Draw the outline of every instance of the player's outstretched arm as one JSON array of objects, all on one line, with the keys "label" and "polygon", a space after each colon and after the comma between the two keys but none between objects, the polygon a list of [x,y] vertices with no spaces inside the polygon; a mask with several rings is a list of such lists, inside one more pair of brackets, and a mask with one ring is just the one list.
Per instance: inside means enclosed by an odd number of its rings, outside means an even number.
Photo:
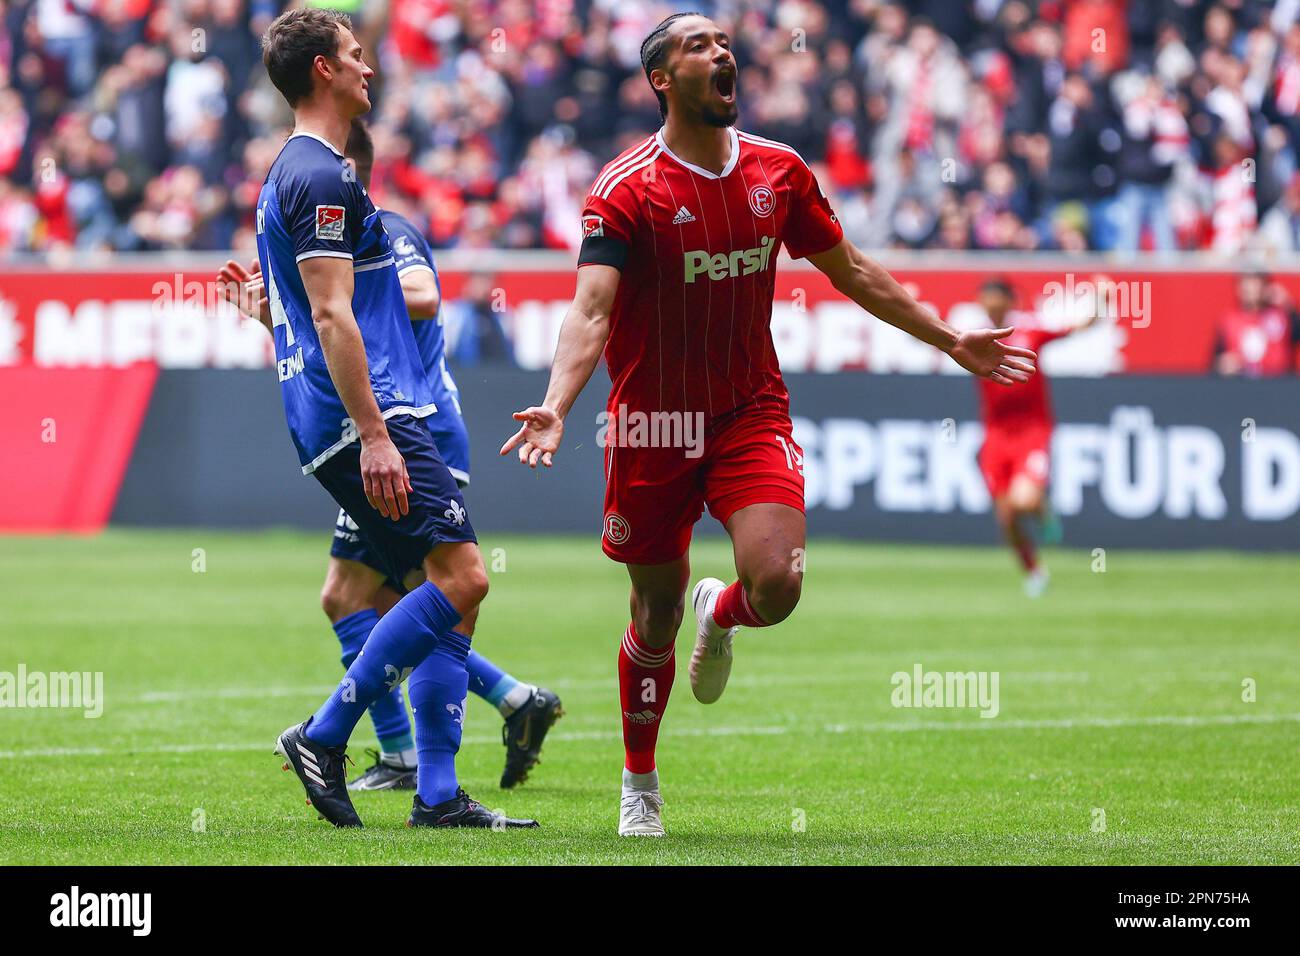
[{"label": "player's outstretched arm", "polygon": [[922,307],[886,270],[845,239],[825,252],[807,256],[809,260],[830,279],[836,289],[877,317],[946,353],[961,366],[976,375],[1006,385],[1027,381],[1034,372],[1036,356],[1031,350],[1006,345],[999,340],[1014,332],[1014,328],[984,329],[959,332]]},{"label": "player's outstretched arm", "polygon": [[523,423],[501,448],[500,454],[504,456],[517,446],[519,461],[535,468],[539,460],[549,468],[562,438],[564,419],[594,371],[609,336],[611,313],[621,274],[616,267],[590,263],[578,269],[575,296],[562,324],[546,396],[542,404],[514,413],[514,419]]},{"label": "player's outstretched arm", "polygon": [[395,520],[409,511],[407,494],[412,488],[404,461],[391,440],[371,387],[364,343],[351,306],[354,286],[353,260],[327,256],[317,256],[300,261],[299,269],[312,311],[312,318],[333,383],[357,431],[362,446],[360,462],[365,492],[372,506],[386,517]]}]

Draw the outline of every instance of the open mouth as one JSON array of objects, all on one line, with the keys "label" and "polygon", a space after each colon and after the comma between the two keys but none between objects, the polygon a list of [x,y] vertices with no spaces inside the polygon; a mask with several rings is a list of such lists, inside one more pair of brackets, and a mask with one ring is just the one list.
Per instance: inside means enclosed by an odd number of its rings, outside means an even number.
[{"label": "open mouth", "polygon": [[718,94],[724,101],[729,103],[733,102],[735,97],[736,75],[732,68],[723,68],[714,75],[714,87]]}]

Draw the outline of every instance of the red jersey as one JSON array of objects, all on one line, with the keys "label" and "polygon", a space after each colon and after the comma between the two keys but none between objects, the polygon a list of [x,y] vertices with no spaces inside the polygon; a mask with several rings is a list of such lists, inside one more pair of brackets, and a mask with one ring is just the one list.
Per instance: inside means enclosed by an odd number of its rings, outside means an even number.
[{"label": "red jersey", "polygon": [[1250,376],[1273,376],[1290,374],[1297,361],[1296,351],[1300,341],[1300,326],[1287,311],[1274,307],[1268,307],[1258,311],[1238,310],[1227,313],[1220,321],[1218,333],[1218,351],[1234,355],[1240,362],[1243,374]]},{"label": "red jersey", "polygon": [[[983,417],[986,433],[1008,434],[1035,429],[1051,429],[1053,421],[1049,389],[1043,372],[1039,369],[1027,382],[1007,386],[985,379],[978,380]],[[1027,348],[1036,352],[1044,345],[1066,335],[1069,331],[1052,331],[1037,325],[1033,316],[1027,313],[1016,313],[1008,316],[1008,323],[1016,328],[1010,336],[1001,340],[1005,345]]]},{"label": "red jersey", "polygon": [[842,230],[808,166],[792,147],[729,128],[731,155],[720,175],[690,164],[672,154],[659,132],[608,163],[591,188],[582,213],[584,243],[578,265],[603,263],[620,266],[622,274],[611,316],[610,334],[604,354],[613,383],[607,410],[615,416],[623,405],[630,411],[703,413],[709,426],[740,408],[756,405],[774,406],[788,416],[788,393],[781,376],[770,331],[777,253],[783,244],[795,258],[826,251],[841,242]]}]

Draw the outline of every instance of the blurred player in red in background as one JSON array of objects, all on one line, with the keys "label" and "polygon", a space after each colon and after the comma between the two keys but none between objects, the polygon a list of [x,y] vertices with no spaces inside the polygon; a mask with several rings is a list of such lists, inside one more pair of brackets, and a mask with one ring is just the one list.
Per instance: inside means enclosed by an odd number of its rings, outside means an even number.
[{"label": "blurred player in red in background", "polygon": [[[992,387],[986,380],[978,383],[986,437],[978,460],[992,499],[997,521],[1025,572],[1025,593],[1036,598],[1045,591],[1049,578],[1047,569],[1040,561],[1032,523],[1037,525],[1038,537],[1048,544],[1059,538],[1059,526],[1047,499],[1051,439],[1054,422],[1047,382],[1041,371],[1025,382],[1008,387]],[[992,277],[980,287],[979,300],[993,327],[1015,329],[1003,342],[1036,352],[1048,343],[1088,327],[1095,321],[1100,310],[1093,310],[1090,318],[1052,330],[1043,327],[1037,315],[1013,310],[1015,299],[1011,285],[1002,277]]]},{"label": "blurred player in red in background", "polygon": [[[770,330],[776,261],[781,246],[815,264],[839,291],[878,317],[941,349],[967,370],[1004,385],[1026,381],[1034,371],[1032,351],[1003,344],[1011,329],[958,332],[924,309],[879,266],[849,243],[807,164],[787,145],[737,131],[737,68],[728,35],[702,14],[677,14],[657,26],[642,44],[641,61],[665,119],[663,128],[607,165],[590,190],[582,215],[583,236],[575,297],[561,330],[549,387],[543,403],[514,414],[523,426],[504,444],[502,455],[517,447],[520,462],[549,467],[563,435],[565,417],[604,353],[613,384],[608,406],[603,549],[631,575],[631,621],[623,635],[618,666],[625,752],[619,834],[653,836],[664,834],[654,748],[675,673],[674,644],[683,615],[691,531],[706,506],[731,536],[738,581],[703,578],[692,591],[698,636],[688,671],[694,695],[702,704],[716,701],[726,687],[736,626],[765,627],[787,619],[800,598],[805,540],[803,454],[792,436],[788,393],[779,371]],[[645,435],[646,420],[661,426]]]},{"label": "blurred player in red in background", "polygon": [[1214,367],[1219,374],[1264,377],[1292,374],[1300,364],[1300,322],[1286,289],[1263,272],[1247,272],[1238,277],[1238,306],[1220,317],[1216,333]]}]

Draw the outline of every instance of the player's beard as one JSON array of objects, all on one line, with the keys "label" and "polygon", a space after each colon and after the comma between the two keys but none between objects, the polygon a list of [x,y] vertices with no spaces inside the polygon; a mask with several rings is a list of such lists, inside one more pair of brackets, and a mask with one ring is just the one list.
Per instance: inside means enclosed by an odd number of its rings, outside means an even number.
[{"label": "player's beard", "polygon": [[738,118],[738,109],[735,101],[725,110],[719,110],[707,103],[701,110],[701,119],[708,125],[719,128],[725,128],[734,125]]}]

